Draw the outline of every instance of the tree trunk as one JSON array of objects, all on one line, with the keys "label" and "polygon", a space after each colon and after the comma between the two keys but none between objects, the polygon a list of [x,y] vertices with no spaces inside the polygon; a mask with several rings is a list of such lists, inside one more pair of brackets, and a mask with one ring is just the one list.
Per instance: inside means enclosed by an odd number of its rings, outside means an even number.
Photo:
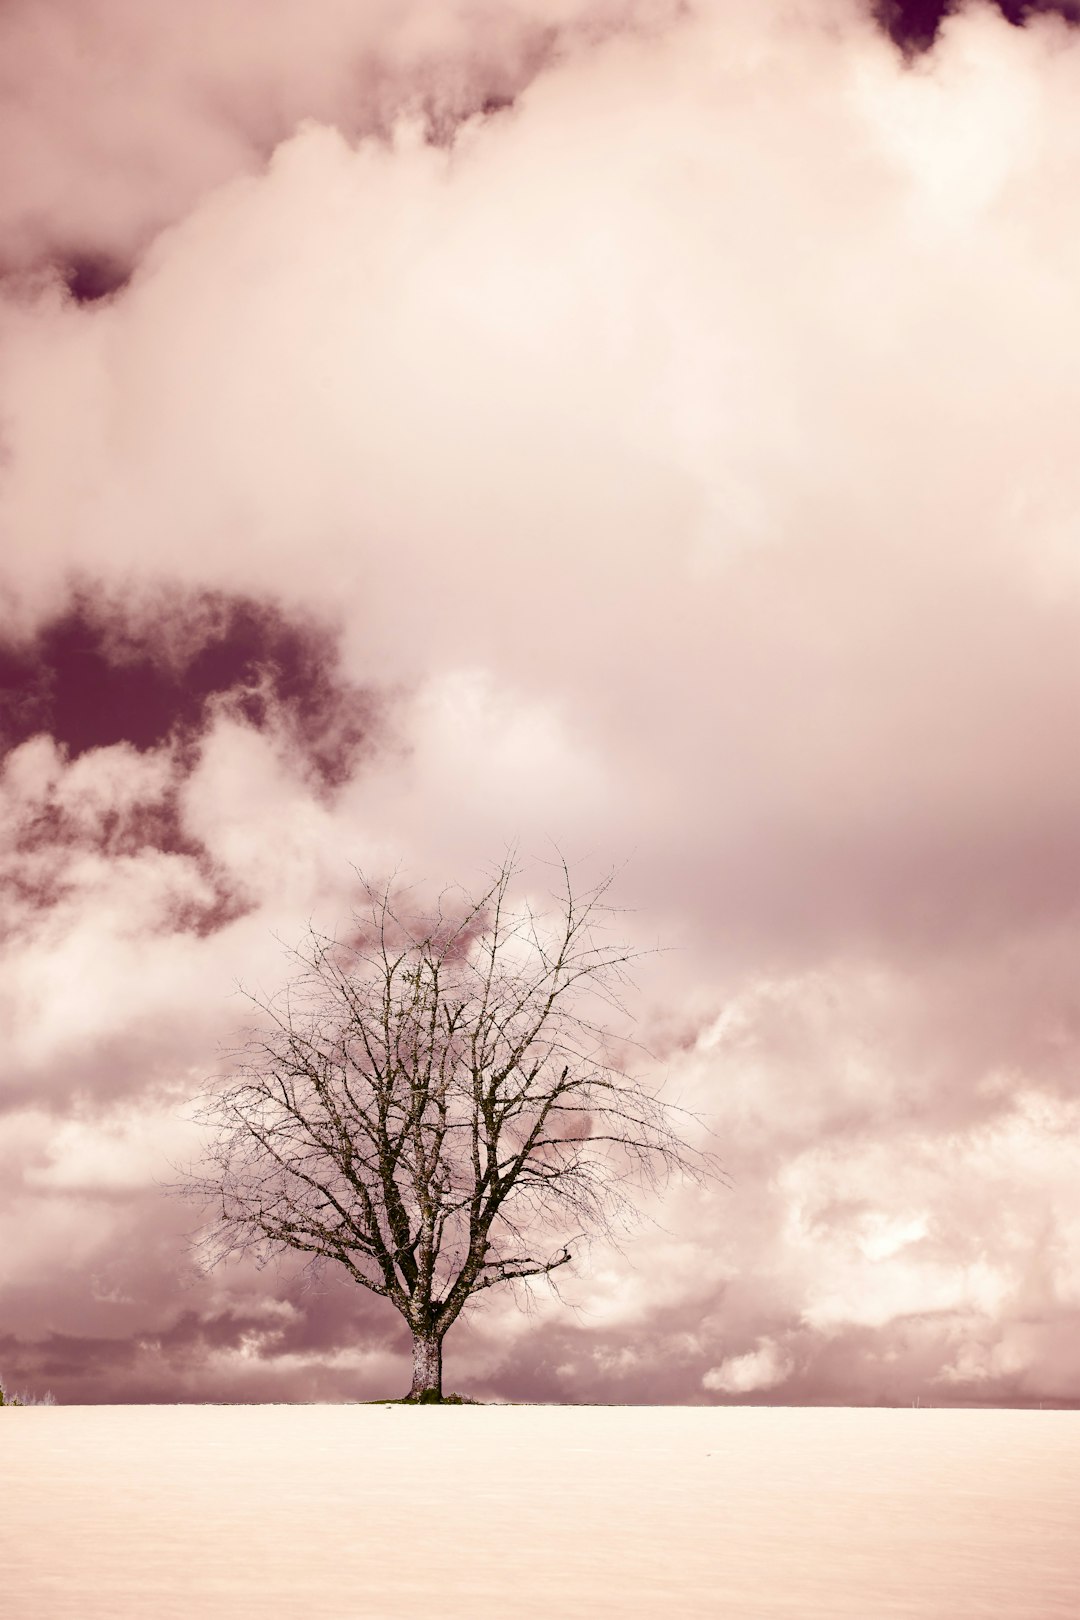
[{"label": "tree trunk", "polygon": [[413,1330],[413,1377],[409,1400],[439,1401],[442,1397],[442,1338],[433,1333]]}]

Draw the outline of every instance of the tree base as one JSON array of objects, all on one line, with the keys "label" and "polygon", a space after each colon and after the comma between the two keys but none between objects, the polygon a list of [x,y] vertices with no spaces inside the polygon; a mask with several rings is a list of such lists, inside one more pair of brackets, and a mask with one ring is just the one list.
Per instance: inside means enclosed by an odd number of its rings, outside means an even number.
[{"label": "tree base", "polygon": [[426,1390],[416,1395],[410,1394],[400,1400],[397,1404],[427,1405],[440,1404],[483,1404],[457,1394],[441,1394],[433,1390]]}]

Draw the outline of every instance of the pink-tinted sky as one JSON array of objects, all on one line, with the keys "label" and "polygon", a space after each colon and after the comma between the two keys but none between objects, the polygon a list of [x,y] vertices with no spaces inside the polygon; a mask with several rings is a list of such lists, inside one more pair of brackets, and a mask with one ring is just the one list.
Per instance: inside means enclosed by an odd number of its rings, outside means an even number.
[{"label": "pink-tinted sky", "polygon": [[2,608],[0,1370],[7,1382],[75,1401],[362,1398],[406,1387],[406,1333],[387,1305],[333,1280],[313,1291],[292,1270],[196,1272],[184,1243],[193,1214],[162,1191],[198,1143],[184,1106],[244,1016],[236,982],[270,991],[286,971],[280,941],[348,920],[356,865],[469,883],[515,839],[526,858],[562,849],[584,877],[616,863],[630,939],[671,948],[643,966],[634,1011],[672,1095],[707,1114],[732,1185],[674,1191],[619,1252],[595,1248],[555,1302],[539,1291],[531,1315],[492,1295],[447,1341],[447,1382],[490,1399],[1080,1402],[1080,304],[1080,38],[1063,7],[1015,8],[863,5],[854,0],[274,0],[149,7],[137,0],[10,0],[0,13],[0,604]]}]

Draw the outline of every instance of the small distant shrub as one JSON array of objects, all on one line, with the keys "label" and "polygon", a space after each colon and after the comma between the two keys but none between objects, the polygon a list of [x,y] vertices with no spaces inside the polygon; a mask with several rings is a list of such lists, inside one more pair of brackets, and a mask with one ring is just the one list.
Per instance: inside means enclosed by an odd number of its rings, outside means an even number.
[{"label": "small distant shrub", "polygon": [[57,1403],[50,1390],[40,1397],[32,1396],[25,1393],[8,1393],[0,1379],[0,1407],[26,1407],[53,1406]]}]

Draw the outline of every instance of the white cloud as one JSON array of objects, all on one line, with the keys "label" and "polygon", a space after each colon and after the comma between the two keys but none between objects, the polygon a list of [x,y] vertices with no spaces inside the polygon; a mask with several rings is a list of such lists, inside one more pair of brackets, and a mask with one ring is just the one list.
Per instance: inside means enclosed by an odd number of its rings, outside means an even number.
[{"label": "white cloud", "polygon": [[774,1388],[784,1383],[792,1371],[792,1361],[774,1341],[764,1338],[755,1350],[725,1360],[705,1373],[702,1379],[702,1387],[710,1391],[728,1394],[745,1394]]}]

